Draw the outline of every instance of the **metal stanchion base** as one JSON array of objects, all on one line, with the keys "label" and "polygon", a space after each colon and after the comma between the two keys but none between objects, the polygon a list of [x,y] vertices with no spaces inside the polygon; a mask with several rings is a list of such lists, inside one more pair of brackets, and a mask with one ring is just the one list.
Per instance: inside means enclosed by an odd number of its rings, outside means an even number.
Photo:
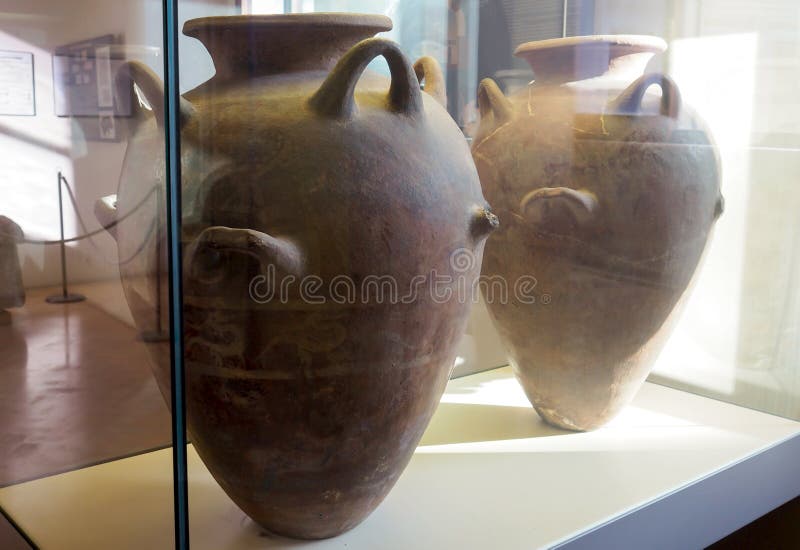
[{"label": "metal stanchion base", "polygon": [[84,301],[87,298],[83,295],[75,293],[70,293],[66,295],[62,294],[53,295],[46,297],[46,303],[57,304],[72,303]]},{"label": "metal stanchion base", "polygon": [[154,330],[150,331],[142,331],[139,336],[141,341],[145,343],[153,343],[166,342],[170,341],[170,336],[169,332],[163,331],[157,331]]}]

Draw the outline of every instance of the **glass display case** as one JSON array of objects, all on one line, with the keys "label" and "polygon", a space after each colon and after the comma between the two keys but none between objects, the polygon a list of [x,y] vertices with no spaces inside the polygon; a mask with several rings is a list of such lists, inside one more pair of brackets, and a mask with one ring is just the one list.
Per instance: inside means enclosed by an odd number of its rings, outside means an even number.
[{"label": "glass display case", "polygon": [[800,495],[800,228],[797,220],[800,119],[800,12],[794,0],[724,2],[717,0],[163,0],[5,1],[0,12],[0,417],[0,548],[360,548],[703,547],[725,538],[735,546],[736,531]]},{"label": "glass display case", "polygon": [[[162,59],[162,20],[160,6],[145,2],[118,3],[3,2],[0,11],[0,181],[0,351],[0,486],[4,492],[37,484],[67,472],[99,470],[126,457],[172,447],[170,414],[147,365],[156,340],[169,347],[169,329],[148,336],[134,325],[135,302],[126,303],[118,274],[127,271],[144,280],[155,279],[161,268],[143,259],[136,247],[118,250],[113,236],[133,224],[144,224],[143,241],[162,231],[149,220],[165,209],[165,187],[138,189],[137,204],[116,219],[109,218],[116,201],[99,199],[116,193],[128,137],[135,127],[134,107],[138,105],[130,77],[123,74],[123,66],[132,59],[156,68]],[[4,499],[0,548],[39,546],[36,533],[15,532],[8,526],[22,523]],[[173,514],[171,488],[151,485],[140,492],[151,502],[151,509],[171,521]],[[169,547],[175,544],[172,530],[151,533],[151,547]],[[164,170],[164,154],[154,151],[141,157],[155,170]],[[170,478],[172,469],[168,463],[154,473]],[[72,507],[88,519],[92,515],[77,501]],[[116,487],[121,498],[134,498],[134,492]],[[159,323],[156,310],[147,308],[155,329]],[[94,491],[108,490],[100,483]],[[169,311],[164,303],[162,318]]]}]

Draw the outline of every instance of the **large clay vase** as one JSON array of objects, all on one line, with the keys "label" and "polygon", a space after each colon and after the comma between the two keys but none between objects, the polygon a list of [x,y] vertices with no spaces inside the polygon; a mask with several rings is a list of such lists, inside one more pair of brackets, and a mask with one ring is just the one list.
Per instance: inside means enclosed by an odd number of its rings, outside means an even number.
[{"label": "large clay vase", "polygon": [[[217,75],[181,98],[186,394],[189,429],[196,451],[228,495],[253,519],[270,532],[301,538],[327,538],[356,526],[383,500],[406,466],[442,395],[470,309],[470,300],[443,299],[442,277],[451,276],[450,290],[478,278],[484,241],[497,222],[484,200],[467,142],[438,100],[444,96],[441,74],[430,58],[415,67],[430,94],[422,92],[415,71],[393,42],[368,37],[391,28],[391,20],[378,15],[313,14],[309,15],[210,18],[188,21],[183,33],[200,40],[212,55]],[[153,189],[163,189],[162,83],[144,66],[130,63],[126,70],[155,113],[138,112],[139,124],[129,144],[116,204],[98,203],[98,213],[116,233],[126,294],[138,326],[150,341],[158,340],[157,300],[166,305],[165,265],[162,210]],[[164,393],[169,394],[168,343],[154,343],[155,372]],[[387,60],[392,79],[362,71],[378,55]]]},{"label": "large clay vase", "polygon": [[553,425],[572,430],[592,430],[607,422],[631,400],[650,370],[695,271],[717,216],[721,213],[720,174],[715,149],[701,122],[682,104],[678,87],[664,74],[641,75],[649,59],[667,45],[657,37],[599,36],[549,40],[522,44],[515,53],[530,62],[536,80],[507,99],[492,80],[483,81],[478,92],[482,120],[472,148],[484,191],[504,225],[488,242],[483,272],[486,277],[503,277],[510,292],[507,299],[485,293],[491,315],[507,349],[514,372],[540,416]]}]

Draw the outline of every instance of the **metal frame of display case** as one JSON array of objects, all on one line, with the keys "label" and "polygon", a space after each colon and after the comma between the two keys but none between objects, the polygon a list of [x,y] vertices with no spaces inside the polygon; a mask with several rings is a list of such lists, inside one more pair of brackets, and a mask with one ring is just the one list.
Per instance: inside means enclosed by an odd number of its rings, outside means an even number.
[{"label": "metal frame of display case", "polygon": [[185,394],[184,384],[185,378],[183,355],[183,308],[181,242],[181,170],[179,108],[180,102],[179,79],[179,49],[178,0],[162,0],[163,12],[164,72],[165,114],[164,118],[165,142],[165,168],[167,192],[167,226],[169,286],[169,309],[171,336],[170,342],[173,463],[175,545],[178,550],[189,549],[187,446]]}]

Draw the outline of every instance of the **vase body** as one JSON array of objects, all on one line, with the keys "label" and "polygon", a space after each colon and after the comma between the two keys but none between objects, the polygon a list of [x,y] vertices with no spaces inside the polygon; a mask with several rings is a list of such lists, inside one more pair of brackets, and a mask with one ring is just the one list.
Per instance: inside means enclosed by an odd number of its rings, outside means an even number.
[{"label": "vase body", "polygon": [[0,216],[0,316],[4,309],[24,306],[25,300],[25,293],[17,246],[24,238],[24,233],[17,223],[4,216]]},{"label": "vase body", "polygon": [[[483,81],[479,92],[482,120],[472,148],[485,193],[504,225],[489,239],[483,265],[484,276],[505,278],[510,289],[515,281],[528,279],[533,292],[504,301],[486,295],[489,311],[505,345],[515,373],[533,406],[546,422],[571,430],[591,430],[604,424],[632,399],[650,370],[697,267],[714,222],[723,209],[717,153],[700,120],[681,104],[679,90],[668,77],[658,74],[641,75],[649,58],[667,45],[652,37],[609,36],[560,39],[522,45],[515,53],[529,60],[536,80],[507,99],[492,81]],[[661,88],[661,95],[649,90],[654,84]]]},{"label": "vase body", "polygon": [[[181,99],[185,349],[187,414],[193,445],[220,485],[249,516],[270,532],[301,538],[327,538],[354,527],[380,503],[406,466],[442,394],[471,303],[435,300],[429,290],[432,271],[477,279],[485,239],[496,223],[483,198],[470,151],[453,120],[431,95],[421,92],[414,70],[392,42],[365,38],[392,27],[387,17],[322,14],[204,19],[187,22],[184,33],[201,39],[214,58],[217,74]],[[144,115],[129,146],[117,199],[118,219],[143,201],[151,205],[115,226],[121,259],[144,250],[121,270],[128,301],[143,334],[157,334],[167,319],[154,314],[159,295],[166,305],[165,246],[158,199],[146,200],[151,188],[165,186],[157,159],[164,144],[159,118]],[[155,337],[151,346],[156,376],[166,397],[169,389],[169,345]],[[392,79],[361,71],[378,54],[387,58]],[[128,68],[141,91],[159,90],[158,82],[136,66]],[[450,255],[467,249],[477,262],[455,274]],[[428,73],[426,90],[440,84]]]}]

